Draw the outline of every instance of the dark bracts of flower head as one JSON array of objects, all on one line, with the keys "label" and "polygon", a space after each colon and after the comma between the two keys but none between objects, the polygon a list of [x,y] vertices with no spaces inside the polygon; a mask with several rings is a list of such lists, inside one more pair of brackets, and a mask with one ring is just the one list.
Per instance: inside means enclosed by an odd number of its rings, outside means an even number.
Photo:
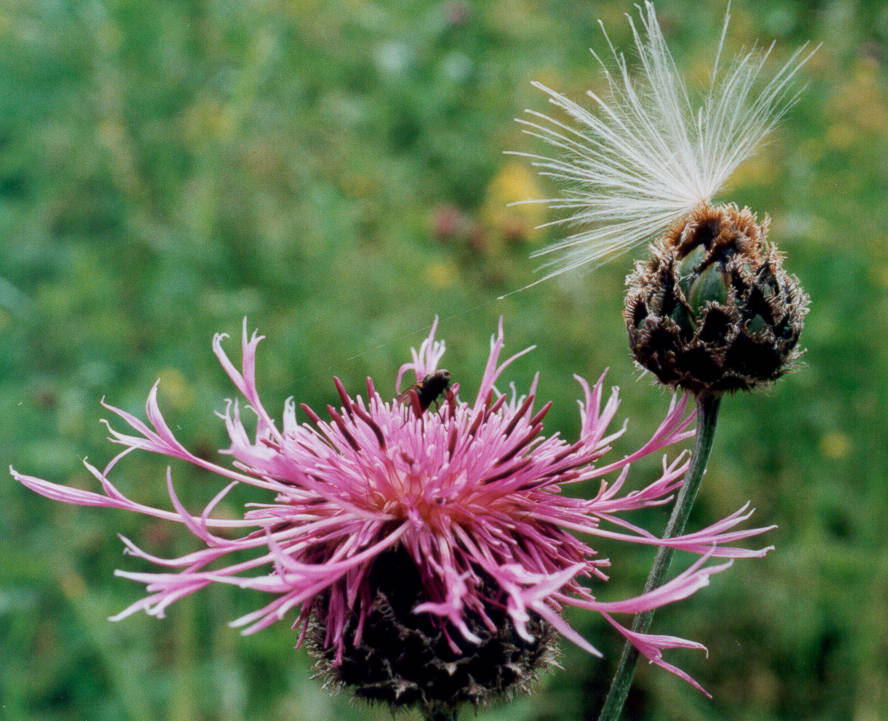
[{"label": "dark bracts of flower head", "polygon": [[631,348],[638,363],[655,374],[661,382],[699,394],[750,389],[775,380],[792,368],[802,353],[797,347],[809,301],[796,277],[785,272],[778,251],[766,242],[767,220],[762,225],[746,207],[740,212],[735,205],[710,206],[703,205],[673,227],[663,240],[653,248],[650,260],[636,263],[634,272],[627,278],[628,289],[625,313]]},{"label": "dark bracts of flower head", "polygon": [[[307,635],[308,649],[315,658],[321,678],[338,688],[346,688],[359,698],[386,703],[392,707],[420,706],[426,709],[443,706],[455,709],[467,702],[477,707],[502,698],[509,699],[516,693],[530,693],[542,672],[553,665],[558,654],[557,635],[552,627],[533,613],[527,624],[533,640],[527,640],[519,635],[506,609],[492,604],[485,609],[489,623],[473,612],[467,613],[467,624],[480,639],[478,643],[448,634],[446,625],[431,614],[413,613],[414,608],[424,602],[426,594],[417,566],[404,548],[385,552],[376,559],[370,574],[369,584],[372,601],[365,619],[351,614],[344,630],[344,649],[341,661],[337,664],[335,647],[325,644],[327,633],[322,601]],[[492,599],[498,595],[495,582],[488,580],[485,589]],[[356,633],[359,623],[365,625],[361,634]]]},{"label": "dark bracts of flower head", "polygon": [[[145,584],[148,595],[115,617],[119,619],[141,610],[158,617],[179,599],[212,584],[227,584],[268,594],[270,602],[233,623],[249,634],[289,618],[303,640],[314,622],[324,629],[311,637],[328,665],[343,668],[339,680],[350,683],[356,658],[376,657],[374,669],[431,663],[447,671],[469,663],[494,638],[499,650],[487,657],[509,665],[520,645],[519,674],[500,668],[470,678],[490,680],[495,695],[526,685],[528,673],[549,658],[540,643],[555,632],[594,654],[599,652],[562,618],[562,608],[573,606],[597,612],[653,662],[699,687],[694,680],[662,658],[664,648],[703,648],[699,643],[670,636],[634,634],[613,615],[638,613],[687,598],[730,564],[706,565],[711,558],[755,557],[767,552],[732,545],[767,529],[736,529],[752,513],[745,507],[700,531],[664,540],[631,522],[631,511],[670,502],[688,465],[686,452],[663,462],[659,476],[647,484],[629,483],[630,463],[691,437],[686,401],[673,399],[663,420],[643,447],[611,462],[604,459],[621,430],[608,430],[620,404],[615,389],[605,402],[603,376],[593,387],[580,377],[580,434],[573,443],[543,430],[550,403],[535,409],[536,380],[525,395],[501,393],[495,385],[507,367],[531,348],[500,361],[504,340],[501,324],[472,401],[460,400],[452,388],[439,409],[416,414],[411,407],[379,393],[368,378],[366,397],[350,395],[337,379],[338,405],[328,405],[324,416],[303,404],[301,421],[294,400],[286,401],[280,427],[263,406],[256,385],[256,350],[261,337],[243,332],[241,368],[236,367],[222,348],[223,335],[214,338],[214,351],[256,420],[255,433],[247,432],[238,402],[229,401],[224,416],[234,463],[227,466],[195,455],[178,442],[157,405],[157,385],[148,396],[147,423],[126,411],[107,406],[133,429],[133,435],[110,428],[111,440],[126,448],[102,470],[86,464],[102,487],[102,494],[69,487],[12,471],[16,479],[43,496],[70,503],[125,509],[184,524],[201,546],[180,558],[159,558],[124,539],[129,554],[161,568],[158,572],[120,570],[117,574]],[[175,495],[171,470],[166,479],[173,509],[148,507],[128,498],[108,478],[119,461],[135,449],[177,458],[207,470],[228,483],[204,510],[189,512]],[[668,545],[698,555],[698,560],[664,586],[635,598],[605,602],[608,561],[587,542],[597,536],[636,545]],[[437,371],[445,346],[434,338],[435,328],[399,372],[396,388],[407,372],[418,382]],[[250,486],[255,496],[240,518],[214,517],[214,509],[235,485]],[[405,646],[377,645],[386,628],[430,643],[417,658],[401,659]],[[429,678],[402,677],[415,703],[429,698]],[[407,592],[390,587],[392,562],[413,579]],[[594,484],[588,499],[564,494],[565,485]],[[462,690],[460,698],[478,700],[475,690]]]}]

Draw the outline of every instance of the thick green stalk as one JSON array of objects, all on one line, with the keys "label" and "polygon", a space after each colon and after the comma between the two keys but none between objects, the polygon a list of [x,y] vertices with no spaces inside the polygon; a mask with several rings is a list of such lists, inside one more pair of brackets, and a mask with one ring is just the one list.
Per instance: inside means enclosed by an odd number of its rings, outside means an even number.
[{"label": "thick green stalk", "polygon": [[[716,428],[720,396],[701,396],[697,398],[697,427],[694,450],[690,466],[663,535],[666,539],[683,534],[703,476],[712,448]],[[618,721],[631,685],[639,654],[638,650],[628,640],[625,645],[613,681],[597,721]],[[644,587],[645,593],[661,586],[674,554],[674,548],[661,546],[656,554],[653,565]],[[654,613],[652,610],[636,614],[631,628],[632,632],[645,633],[650,629]]]}]

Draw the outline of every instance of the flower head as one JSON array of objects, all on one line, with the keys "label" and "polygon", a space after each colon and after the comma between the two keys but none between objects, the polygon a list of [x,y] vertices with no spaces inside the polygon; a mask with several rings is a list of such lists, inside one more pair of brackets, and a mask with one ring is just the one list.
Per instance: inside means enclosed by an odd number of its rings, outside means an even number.
[{"label": "flower head", "polygon": [[725,391],[750,390],[777,379],[794,366],[803,353],[797,346],[810,300],[796,277],[783,270],[781,254],[766,241],[767,219],[760,225],[752,212],[732,205],[700,206],[653,247],[649,261],[636,261],[634,272],[627,277],[628,290],[624,314],[635,361],[655,374],[660,382],[699,394],[717,394]]},{"label": "flower head", "polygon": [[530,120],[520,120],[528,132],[558,149],[559,158],[519,153],[532,159],[542,174],[550,176],[566,185],[562,197],[538,201],[571,214],[555,223],[579,228],[562,240],[535,254],[558,253],[558,257],[542,266],[548,273],[537,282],[582,265],[594,266],[643,243],[654,240],[680,218],[702,204],[708,204],[741,162],[751,155],[799,96],[794,77],[813,52],[805,54],[806,43],[764,84],[758,82],[774,44],[763,52],[753,47],[722,68],[722,53],[730,16],[727,12],[707,89],[698,100],[692,96],[666,44],[651,2],[639,7],[640,31],[629,16],[639,63],[638,74],[632,74],[626,60],[605,35],[614,65],[613,71],[594,51],[609,86],[606,98],[589,91],[595,107],[588,109],[540,83],[535,83],[571,120],[566,122],[529,110]]},{"label": "flower head", "polygon": [[[622,430],[608,430],[619,406],[616,388],[605,402],[602,377],[592,387],[579,376],[581,429],[576,442],[542,432],[549,403],[535,410],[536,380],[525,395],[500,393],[496,385],[506,368],[530,348],[501,361],[504,340],[501,323],[473,400],[458,400],[454,384],[437,407],[422,408],[414,401],[387,400],[368,378],[366,396],[350,395],[337,378],[338,404],[327,406],[325,417],[302,404],[302,422],[292,399],[286,401],[279,426],[261,403],[256,385],[255,360],[260,336],[247,334],[245,323],[239,369],[222,348],[223,334],[214,337],[214,352],[255,417],[255,433],[248,433],[238,401],[228,401],[223,417],[230,439],[231,466],[200,458],[179,444],[158,408],[156,384],[147,398],[147,423],[121,409],[105,405],[133,429],[133,435],[110,427],[111,441],[126,447],[104,470],[85,464],[102,486],[102,494],[68,487],[12,471],[15,479],[44,496],[69,503],[125,509],[183,524],[203,546],[179,558],[158,558],[123,538],[128,553],[162,568],[154,572],[118,571],[118,575],[146,584],[148,595],[113,618],[120,619],[141,610],[158,617],[174,602],[215,582],[266,593],[272,600],[232,624],[251,634],[288,617],[336,681],[353,686],[357,694],[398,705],[473,702],[526,685],[528,675],[551,659],[547,644],[558,633],[590,652],[599,652],[561,616],[566,605],[598,612],[649,659],[699,687],[691,678],[661,658],[664,648],[702,646],[673,636],[633,634],[613,617],[648,610],[688,597],[731,562],[708,565],[709,559],[761,556],[769,549],[751,550],[731,545],[768,529],[735,529],[751,512],[745,507],[703,530],[664,540],[629,521],[628,512],[669,501],[687,466],[686,452],[663,462],[660,476],[646,485],[629,487],[630,463],[691,436],[686,400],[674,400],[651,438],[638,450],[609,462],[603,459]],[[185,460],[229,482],[201,512],[187,511],[176,495],[170,470],[166,478],[172,510],[150,507],[129,498],[108,479],[120,459],[137,449]],[[622,601],[600,600],[609,564],[587,541],[596,537],[644,545],[668,545],[699,555],[699,559],[674,579],[648,593]],[[397,377],[413,372],[418,382],[436,371],[445,348],[432,331]],[[242,483],[258,493],[241,518],[214,518],[213,510],[229,491]],[[565,495],[570,485],[596,483],[591,499]]]}]

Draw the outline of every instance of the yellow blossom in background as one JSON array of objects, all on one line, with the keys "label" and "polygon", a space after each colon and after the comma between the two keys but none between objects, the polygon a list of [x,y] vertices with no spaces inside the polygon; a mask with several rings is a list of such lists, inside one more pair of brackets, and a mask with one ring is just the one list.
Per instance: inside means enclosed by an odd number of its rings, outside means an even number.
[{"label": "yellow blossom in background", "polygon": [[847,81],[839,86],[829,106],[830,116],[835,122],[828,132],[828,141],[837,148],[847,147],[847,142],[859,138],[860,133],[883,136],[888,125],[888,99],[883,85],[884,79],[878,62],[873,57],[863,57],[857,61]]},{"label": "yellow blossom in background", "polygon": [[823,456],[832,460],[839,460],[846,457],[851,452],[852,444],[850,437],[846,434],[840,431],[833,431],[823,435],[820,440],[820,450]]},{"label": "yellow blossom in background", "polygon": [[87,588],[83,577],[79,574],[70,570],[66,570],[61,573],[59,578],[60,582],[60,586],[65,596],[70,599],[75,599],[82,598],[87,592]]},{"label": "yellow blossom in background", "polygon": [[188,407],[192,404],[194,395],[191,386],[186,379],[180,370],[175,368],[164,368],[159,375],[160,385],[164,402],[170,406],[173,410],[182,410]]},{"label": "yellow blossom in background", "polygon": [[95,32],[95,37],[98,46],[103,52],[110,53],[118,52],[124,40],[124,36],[119,25],[107,19],[99,25]]},{"label": "yellow blossom in background", "polygon": [[431,287],[437,289],[444,289],[452,286],[457,278],[457,268],[454,263],[447,261],[429,263],[425,268],[424,277],[425,282]]},{"label": "yellow blossom in background", "polygon": [[842,122],[831,124],[826,133],[826,144],[831,148],[837,150],[845,150],[852,146],[859,135],[855,130],[853,126],[848,123]]},{"label": "yellow blossom in background", "polygon": [[196,146],[201,145],[209,140],[220,140],[228,137],[233,127],[231,115],[226,105],[220,103],[217,98],[205,97],[198,100],[187,109],[184,115],[183,122],[185,137],[189,144]]},{"label": "yellow blossom in background", "polygon": [[546,209],[541,204],[527,203],[519,205],[509,205],[529,198],[540,197],[541,191],[533,172],[523,164],[515,161],[505,162],[488,185],[480,212],[482,224],[488,232],[495,248],[501,241],[525,241],[536,242],[540,237],[542,232],[536,228],[546,220]]},{"label": "yellow blossom in background", "polygon": [[[887,291],[888,289],[888,265],[879,265],[872,270],[873,276],[877,284]],[[3,328],[4,320],[0,314],[0,328]]]},{"label": "yellow blossom in background", "polygon": [[779,152],[774,142],[764,145],[751,157],[740,165],[731,177],[731,186],[738,186],[750,185],[750,186],[771,184],[777,180],[779,165],[776,156]]}]

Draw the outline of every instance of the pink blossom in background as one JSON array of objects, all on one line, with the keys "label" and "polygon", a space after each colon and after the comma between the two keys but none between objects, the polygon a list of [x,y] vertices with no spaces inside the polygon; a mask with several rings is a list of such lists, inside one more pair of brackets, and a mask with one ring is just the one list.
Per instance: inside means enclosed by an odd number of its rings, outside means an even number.
[{"label": "pink blossom in background", "polygon": [[[11,470],[15,479],[47,498],[75,504],[125,509],[184,524],[202,543],[201,549],[172,560],[151,555],[124,537],[127,552],[164,569],[156,572],[117,571],[118,575],[146,584],[148,595],[114,617],[116,621],[140,610],[161,618],[170,604],[215,582],[266,592],[273,600],[231,624],[252,633],[290,616],[303,639],[309,618],[323,598],[328,644],[342,653],[343,631],[350,613],[358,616],[357,635],[370,605],[368,584],[371,566],[384,550],[402,547],[416,563],[428,599],[412,610],[429,614],[472,643],[480,640],[466,622],[468,613],[487,620],[489,604],[505,607],[519,634],[530,641],[527,620],[535,613],[571,641],[594,655],[599,652],[561,617],[562,608],[569,605],[598,612],[650,660],[703,689],[683,671],[661,659],[664,648],[703,648],[701,644],[671,636],[631,633],[613,614],[632,614],[682,600],[708,584],[709,576],[730,567],[730,561],[707,566],[711,558],[761,557],[769,548],[755,550],[729,545],[770,529],[734,530],[751,515],[748,505],[703,530],[666,540],[626,520],[629,511],[670,502],[688,465],[687,451],[663,462],[660,477],[640,489],[629,486],[630,463],[693,436],[685,398],[672,400],[663,420],[643,447],[617,460],[602,460],[624,428],[608,432],[619,405],[616,388],[604,401],[603,376],[592,386],[579,376],[581,429],[576,442],[541,433],[550,402],[534,410],[536,378],[526,394],[503,393],[494,386],[506,368],[531,348],[500,361],[504,340],[501,321],[473,402],[460,401],[452,391],[422,414],[408,402],[385,400],[368,377],[366,396],[351,396],[336,378],[340,406],[327,405],[327,419],[302,404],[303,423],[291,398],[285,403],[280,429],[260,401],[255,380],[256,349],[262,336],[248,334],[244,323],[240,370],[222,349],[223,333],[213,339],[214,352],[256,418],[254,435],[248,433],[238,401],[228,401],[223,417],[230,439],[231,467],[197,457],[177,441],[158,408],[156,383],[147,399],[147,424],[124,410],[105,405],[133,429],[134,436],[109,427],[112,441],[126,448],[102,470],[85,463],[104,493],[66,487]],[[150,507],[126,497],[107,477],[119,461],[136,449],[185,460],[230,481],[201,512],[191,513],[177,499],[170,469],[165,476],[173,510]],[[669,545],[701,557],[673,580],[647,594],[620,601],[598,601],[610,562],[585,541],[596,536],[634,544]],[[418,380],[437,370],[446,346],[435,338],[436,322],[427,338],[398,373],[397,386],[410,371]],[[257,496],[240,519],[213,518],[213,509],[237,483],[254,487]],[[590,500],[563,495],[565,485],[595,482],[598,490]],[[499,596],[489,598],[491,579]]]}]

